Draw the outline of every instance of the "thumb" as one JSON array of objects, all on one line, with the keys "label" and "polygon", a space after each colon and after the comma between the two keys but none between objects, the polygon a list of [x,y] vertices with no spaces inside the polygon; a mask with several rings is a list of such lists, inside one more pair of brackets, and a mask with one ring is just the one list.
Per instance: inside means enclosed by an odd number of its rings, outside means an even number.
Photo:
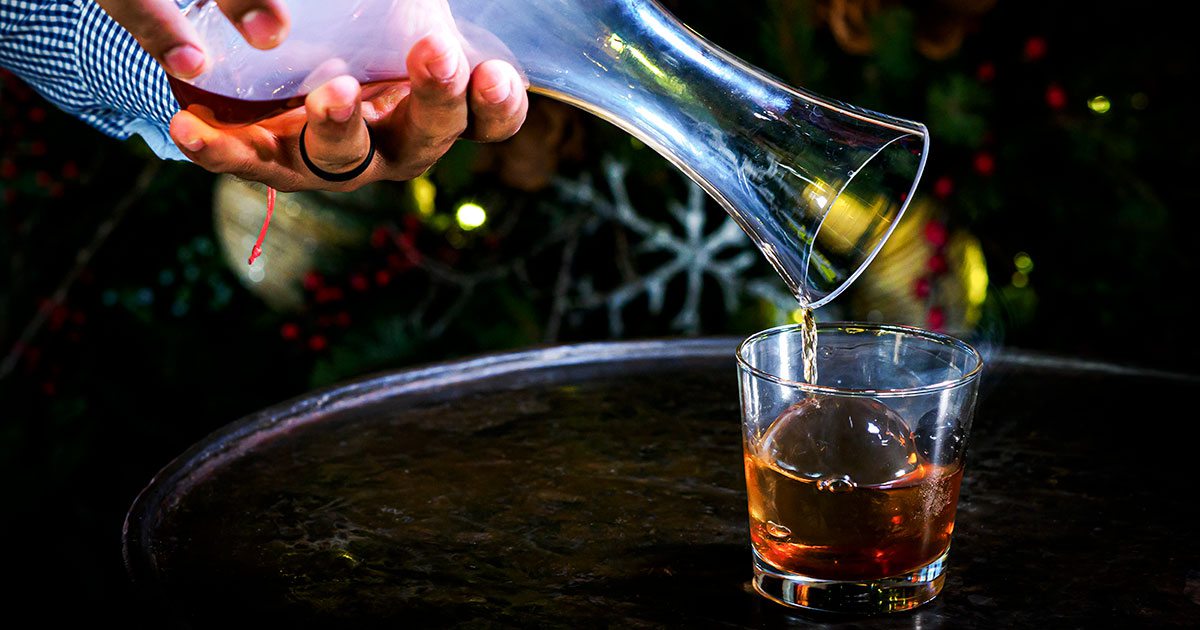
[{"label": "thumb", "polygon": [[96,0],[100,7],[119,24],[132,34],[142,47],[172,75],[183,79],[192,78],[206,69],[207,58],[194,30],[172,0]]}]

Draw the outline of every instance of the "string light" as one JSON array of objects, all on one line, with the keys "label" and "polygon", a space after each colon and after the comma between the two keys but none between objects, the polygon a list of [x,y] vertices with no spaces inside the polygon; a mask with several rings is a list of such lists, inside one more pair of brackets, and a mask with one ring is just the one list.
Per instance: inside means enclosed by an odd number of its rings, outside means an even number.
[{"label": "string light", "polygon": [[485,224],[487,220],[487,213],[483,207],[475,203],[469,202],[461,204],[456,212],[456,219],[460,227],[464,230],[470,231],[478,228]]},{"label": "string light", "polygon": [[1014,265],[1019,272],[1027,274],[1033,270],[1034,266],[1031,256],[1025,252],[1018,252],[1014,257]]},{"label": "string light", "polygon": [[1088,104],[1089,109],[1098,114],[1106,114],[1111,108],[1111,102],[1105,95],[1099,95],[1089,99]]}]

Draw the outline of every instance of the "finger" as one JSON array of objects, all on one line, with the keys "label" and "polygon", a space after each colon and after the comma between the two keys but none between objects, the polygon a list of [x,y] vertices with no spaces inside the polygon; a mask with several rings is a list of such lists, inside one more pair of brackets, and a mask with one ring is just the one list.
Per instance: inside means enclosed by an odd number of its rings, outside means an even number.
[{"label": "finger", "polygon": [[467,137],[482,142],[495,142],[507,139],[516,133],[524,122],[528,109],[528,99],[524,82],[515,69],[506,61],[492,60],[479,65],[472,73],[470,90],[471,120]]},{"label": "finger", "polygon": [[249,44],[260,49],[272,49],[284,40],[290,27],[290,20],[287,10],[279,0],[217,0],[218,5],[222,11],[238,29]]},{"label": "finger", "polygon": [[207,67],[207,59],[195,31],[179,11],[173,0],[97,0],[99,4],[114,20],[131,33],[143,48],[172,75],[185,80],[201,73]]},{"label": "finger", "polygon": [[278,159],[281,153],[276,139],[260,127],[253,126],[230,130],[220,130],[210,126],[190,112],[180,111],[171,121],[170,134],[183,153],[194,163],[214,173],[227,173],[246,179],[261,182],[283,191],[314,187],[308,181],[293,170],[285,167]]},{"label": "finger", "polygon": [[341,76],[323,85],[308,95],[305,104],[308,120],[308,126],[305,136],[305,148],[309,157],[316,166],[323,170],[334,173],[342,173],[358,167],[369,153],[370,137],[362,115],[360,84],[351,76]]},{"label": "finger", "polygon": [[417,42],[410,51],[407,61],[411,90],[405,117],[399,126],[401,157],[414,162],[432,162],[442,155],[466,128],[468,111],[466,93],[470,78],[467,60],[457,39],[448,33],[442,32],[428,36]]}]

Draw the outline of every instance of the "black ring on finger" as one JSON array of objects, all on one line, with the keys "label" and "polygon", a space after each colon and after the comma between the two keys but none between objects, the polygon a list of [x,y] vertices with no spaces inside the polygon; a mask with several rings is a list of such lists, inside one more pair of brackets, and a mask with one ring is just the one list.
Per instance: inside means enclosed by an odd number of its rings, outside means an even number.
[{"label": "black ring on finger", "polygon": [[359,165],[348,171],[340,173],[333,173],[322,169],[315,165],[308,154],[305,141],[308,124],[307,121],[301,131],[299,138],[299,149],[301,158],[307,168],[315,175],[327,181],[334,182],[344,182],[349,181],[364,173],[373,161],[376,151],[374,138],[368,123],[364,117],[364,122],[367,126],[369,142],[369,149],[366,157]]}]

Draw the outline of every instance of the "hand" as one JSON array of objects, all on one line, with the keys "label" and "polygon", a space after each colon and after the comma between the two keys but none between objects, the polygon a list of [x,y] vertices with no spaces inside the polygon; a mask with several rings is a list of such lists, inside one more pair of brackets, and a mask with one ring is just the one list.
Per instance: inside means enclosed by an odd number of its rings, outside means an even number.
[{"label": "hand", "polygon": [[[375,180],[411,180],[426,171],[461,137],[490,143],[511,137],[524,121],[529,104],[525,84],[512,65],[493,59],[471,70],[459,39],[447,27],[416,42],[407,57],[409,80],[360,86],[354,78],[341,75],[308,94],[305,106],[248,127],[217,130],[186,110],[176,115],[171,124],[171,137],[189,159],[206,169],[264,183],[282,191],[305,190],[352,190]],[[373,135],[377,153],[367,170],[349,182],[335,183],[315,176],[302,161],[299,151],[299,135],[306,121],[305,147],[316,167],[337,174],[355,169],[366,158]]]},{"label": "hand", "polygon": [[[182,79],[190,79],[204,71],[208,64],[207,55],[195,31],[182,14],[173,0],[96,0],[101,7],[117,22],[132,34],[142,47],[172,75]],[[249,44],[260,49],[274,48],[286,37],[289,27],[287,10],[279,0],[216,0],[216,4],[237,28]]]}]

